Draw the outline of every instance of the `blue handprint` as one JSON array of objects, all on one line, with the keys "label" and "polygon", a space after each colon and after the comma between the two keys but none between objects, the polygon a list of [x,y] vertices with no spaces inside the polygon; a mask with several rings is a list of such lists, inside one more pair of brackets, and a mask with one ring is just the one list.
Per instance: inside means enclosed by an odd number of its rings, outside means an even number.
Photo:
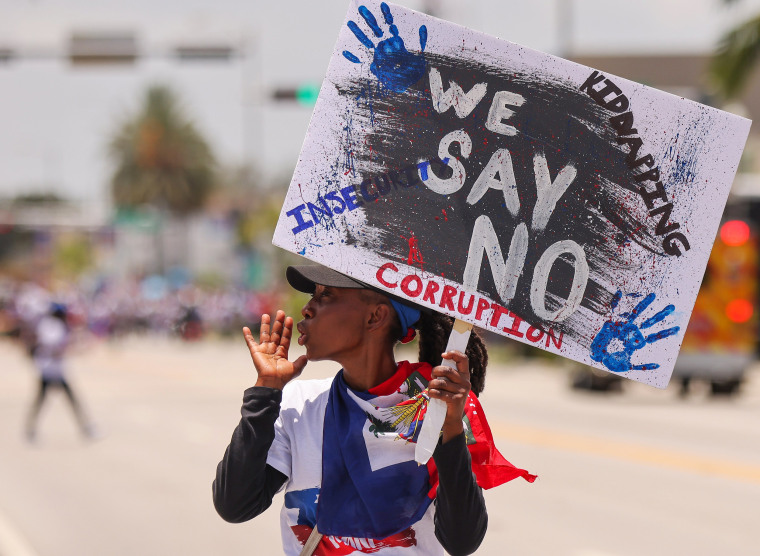
[{"label": "blue handprint", "polygon": [[[680,327],[673,327],[645,336],[641,333],[641,329],[646,329],[660,322],[673,313],[676,308],[670,304],[638,326],[633,321],[653,302],[656,296],[652,292],[636,305],[632,312],[621,314],[621,320],[615,321],[611,320],[606,322],[594,339],[591,345],[591,358],[595,361],[600,362],[612,372],[623,372],[631,370],[651,370],[659,368],[659,364],[651,363],[632,365],[631,358],[633,353],[649,344],[673,335],[679,332]],[[624,346],[621,351],[609,352],[610,344],[616,339]],[[612,300],[611,307],[615,309],[622,297],[622,292],[618,290]]]},{"label": "blue handprint", "polygon": [[[385,22],[389,25],[391,36],[375,45],[365,34],[354,21],[350,21],[346,24],[360,42],[367,48],[374,51],[374,55],[370,70],[384,86],[395,92],[402,92],[415,83],[425,74],[426,62],[423,54],[427,40],[427,29],[425,25],[420,26],[419,33],[421,50],[419,54],[410,53],[406,48],[397,28],[393,21],[393,17],[387,4],[383,1],[381,8]],[[359,6],[359,13],[377,38],[382,37],[383,33],[374,15],[364,6]],[[347,50],[342,53],[345,58],[354,63],[361,63],[361,59]]]}]

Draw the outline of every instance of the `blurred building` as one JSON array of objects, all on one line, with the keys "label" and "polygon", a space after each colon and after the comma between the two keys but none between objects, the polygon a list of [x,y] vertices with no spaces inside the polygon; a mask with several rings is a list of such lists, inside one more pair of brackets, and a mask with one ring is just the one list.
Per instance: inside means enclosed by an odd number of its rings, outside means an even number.
[{"label": "blurred building", "polygon": [[114,215],[110,209],[93,203],[63,201],[24,203],[0,201],[0,258],[15,262],[16,274],[25,274],[33,266],[38,270],[53,264],[58,250],[74,237],[84,243],[89,257],[95,261],[99,271],[116,279],[155,273],[164,273],[173,268],[180,268],[194,276],[214,276],[223,282],[237,282],[243,274],[242,263],[235,253],[236,240],[233,221],[221,215],[200,214],[183,219],[161,216],[156,210]]},{"label": "blurred building", "polygon": [[[70,202],[46,206],[0,205],[0,254],[4,236],[17,229],[34,236],[33,249],[49,250],[48,235],[65,230],[93,238],[108,270],[120,276],[182,265],[194,274],[214,272],[226,277],[241,273],[241,260],[236,255],[234,223],[218,215],[199,215],[183,221],[164,219],[152,212],[126,216],[113,214],[109,196],[108,138],[121,119],[133,111],[146,87],[161,82],[177,88],[188,112],[208,139],[225,167],[259,163],[259,185],[265,186],[293,170],[311,112],[310,103],[293,102],[314,92],[308,85],[321,82],[346,8],[346,2],[245,3],[223,2],[211,7],[182,6],[176,1],[160,3],[115,3],[106,7],[83,0],[69,10],[54,11],[48,6],[28,6],[11,10],[24,13],[0,30],[0,88],[5,96],[0,111],[5,130],[0,133],[0,198],[50,192]],[[548,31],[540,36],[550,37],[555,14],[564,37],[562,50],[591,36],[582,24],[605,30],[598,17],[609,17],[618,23],[614,10],[592,16],[578,3],[575,16],[570,12],[573,2],[484,2],[462,3],[447,0],[403,2],[405,4],[545,51],[547,43],[531,43],[527,24],[532,13]],[[574,61],[701,102],[712,103],[705,77],[707,55],[594,55],[573,56]],[[748,193],[760,189],[760,136],[754,127],[735,188]],[[756,120],[760,109],[760,76],[755,76],[739,104],[723,107]]]}]

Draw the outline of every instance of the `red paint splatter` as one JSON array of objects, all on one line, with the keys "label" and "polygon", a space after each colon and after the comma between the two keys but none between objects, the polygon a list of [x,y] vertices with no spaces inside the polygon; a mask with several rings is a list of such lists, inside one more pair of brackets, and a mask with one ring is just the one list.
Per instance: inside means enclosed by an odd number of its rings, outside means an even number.
[{"label": "red paint splatter", "polygon": [[413,237],[408,238],[409,251],[407,259],[407,264],[411,265],[415,263],[424,264],[422,254],[418,247],[418,243],[417,238]]}]

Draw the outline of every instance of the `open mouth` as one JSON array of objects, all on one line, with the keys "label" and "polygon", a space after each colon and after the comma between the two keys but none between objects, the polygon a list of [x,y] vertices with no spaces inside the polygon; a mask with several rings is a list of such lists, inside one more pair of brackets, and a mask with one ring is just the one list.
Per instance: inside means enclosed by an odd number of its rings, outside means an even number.
[{"label": "open mouth", "polygon": [[297,323],[296,327],[300,335],[297,341],[298,344],[302,346],[305,345],[308,336],[301,323]]}]

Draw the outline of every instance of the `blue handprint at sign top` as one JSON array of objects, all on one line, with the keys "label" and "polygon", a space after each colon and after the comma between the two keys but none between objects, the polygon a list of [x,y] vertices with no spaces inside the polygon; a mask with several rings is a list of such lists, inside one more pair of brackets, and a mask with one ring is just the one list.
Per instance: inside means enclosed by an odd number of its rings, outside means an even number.
[{"label": "blue handprint at sign top", "polygon": [[[381,8],[385,22],[389,25],[391,36],[375,45],[353,20],[346,24],[360,42],[367,48],[374,51],[374,55],[370,70],[384,86],[395,92],[402,92],[415,83],[425,74],[426,62],[423,54],[427,40],[427,29],[425,25],[420,26],[419,31],[420,44],[421,50],[419,54],[410,53],[406,48],[393,19],[389,6],[383,1]],[[374,15],[364,6],[359,6],[359,13],[377,38],[382,37],[383,33]],[[361,59],[347,50],[342,53],[345,58],[354,63],[361,63]]]},{"label": "blue handprint at sign top", "polygon": [[[633,322],[654,301],[656,295],[651,293],[636,305],[632,312],[621,314],[622,320],[615,321],[611,320],[606,322],[594,339],[591,345],[591,358],[595,361],[600,362],[612,372],[625,372],[631,370],[651,370],[659,368],[659,364],[651,363],[632,365],[631,358],[633,353],[649,344],[673,335],[679,332],[680,327],[673,327],[645,336],[641,333],[641,329],[646,329],[660,322],[675,311],[674,305],[669,305],[645,321],[639,327]],[[615,339],[622,343],[623,349],[619,351],[610,352],[609,348]],[[622,297],[622,292],[618,290],[612,300],[611,306],[614,310]]]}]

